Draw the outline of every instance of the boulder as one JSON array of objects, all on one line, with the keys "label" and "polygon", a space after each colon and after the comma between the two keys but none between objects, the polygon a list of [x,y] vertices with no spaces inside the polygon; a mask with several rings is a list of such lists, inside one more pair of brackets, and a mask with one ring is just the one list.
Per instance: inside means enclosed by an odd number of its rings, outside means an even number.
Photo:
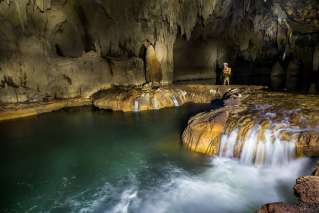
[{"label": "boulder", "polygon": [[294,188],[295,193],[298,198],[299,198],[299,202],[301,202],[309,204],[318,204],[319,206],[319,177],[317,176],[305,176],[297,179],[296,184]]},{"label": "boulder", "polygon": [[294,188],[295,193],[298,198],[298,204],[288,204],[280,202],[267,204],[260,208],[256,213],[288,213],[286,212],[293,213],[312,213],[319,212],[319,176],[305,176],[297,179],[296,184]]},{"label": "boulder", "polygon": [[319,157],[319,132],[315,131],[306,131],[301,133],[298,136],[298,141],[296,145],[296,151],[298,156]]}]

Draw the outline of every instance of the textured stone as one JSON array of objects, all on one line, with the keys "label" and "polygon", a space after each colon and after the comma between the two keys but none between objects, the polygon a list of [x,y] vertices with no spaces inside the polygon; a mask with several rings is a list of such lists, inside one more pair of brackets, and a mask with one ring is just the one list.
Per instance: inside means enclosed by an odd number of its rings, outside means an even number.
[{"label": "textured stone", "polygon": [[261,207],[257,212],[258,213],[298,213],[302,212],[303,213],[314,213],[319,212],[319,176],[304,176],[306,177],[301,177],[297,179],[294,189],[296,195],[299,199],[298,203],[294,204],[288,204],[280,202],[267,204]]},{"label": "textured stone", "polygon": [[185,147],[191,151],[209,155],[214,155],[218,154],[219,150],[220,143],[221,137],[224,131],[226,122],[229,114],[224,108],[220,110],[208,112],[204,112],[196,115],[189,120],[186,128],[183,133],[182,138],[183,143]]},{"label": "textured stone", "polygon": [[[183,89],[172,87],[167,87],[153,88],[146,86],[141,88],[125,89],[117,88],[105,91],[105,92],[95,99],[94,104],[97,107],[101,109],[107,109],[117,111],[132,112],[130,111],[140,112],[138,111],[156,110],[169,107],[175,107],[183,105],[190,102],[197,102],[206,101],[206,104],[210,97],[208,96],[197,94],[197,91],[188,92]],[[201,97],[204,96],[204,98]]]},{"label": "textured stone", "polygon": [[319,177],[317,176],[305,176],[297,179],[296,184],[294,188],[295,193],[297,197],[298,197],[300,202],[311,204],[319,204]]},{"label": "textured stone", "polygon": [[182,140],[185,147],[191,151],[200,153],[208,155],[216,155],[219,153],[222,134],[225,132],[226,123],[229,117],[230,111],[234,109],[232,108],[240,103],[241,96],[237,92],[237,90],[228,90],[223,96],[220,100],[222,103],[220,109],[213,109],[208,112],[203,112],[196,115],[189,119],[187,126],[184,131],[182,135]]},{"label": "textured stone", "polygon": [[161,66],[159,62],[154,48],[152,45],[148,45],[146,49],[146,54],[145,58],[146,66],[146,78],[148,82],[157,83],[157,84],[161,83],[162,77],[162,73]]},{"label": "textured stone", "polygon": [[300,213],[300,209],[295,206],[290,204],[287,204],[280,202],[276,203],[267,204],[262,207],[258,210],[257,209],[257,213]]},{"label": "textured stone", "polygon": [[[99,58],[145,58],[148,52],[144,50],[144,42],[149,41],[152,45],[153,59],[151,63],[154,71],[153,82],[172,83],[174,74],[174,56],[183,55],[181,61],[185,60],[193,64],[194,70],[189,70],[184,77],[182,72],[178,79],[210,78],[209,72],[210,68],[214,79],[214,70],[225,58],[236,64],[234,79],[252,79],[260,79],[256,82],[264,82],[265,77],[270,75],[269,69],[265,74],[257,67],[248,71],[240,67],[240,61],[244,61],[250,64],[254,62],[261,63],[260,67],[267,67],[284,56],[297,55],[304,63],[304,72],[316,66],[317,62],[313,58],[313,47],[318,41],[319,22],[317,17],[318,5],[317,0],[301,1],[293,0],[265,1],[201,0],[178,1],[156,0],[120,0],[116,1],[112,0],[59,0],[55,1],[49,0],[1,0],[0,5],[1,26],[0,33],[0,68],[0,77],[7,72],[6,67],[10,67],[12,76],[21,74],[21,64],[29,69],[38,68],[34,71],[41,80],[36,82],[40,89],[36,88],[27,89],[21,86],[22,90],[26,89],[26,95],[31,91],[39,97],[53,94],[46,94],[51,88],[43,89],[52,81],[51,77],[52,61],[59,60],[81,61],[84,54],[93,50]],[[192,54],[198,57],[184,57],[188,51],[187,47],[174,51],[174,45],[176,41],[210,44],[223,44],[217,47],[199,48]],[[63,79],[56,96],[67,97],[63,90],[69,90],[68,82]],[[304,78],[300,80],[308,91],[311,74],[307,73]],[[70,97],[74,96],[78,87],[70,91]],[[300,50],[307,50],[309,54],[299,54]],[[95,77],[100,79],[100,72],[94,72]],[[201,75],[196,75],[199,70],[203,71]],[[112,82],[112,78],[107,81]]]},{"label": "textured stone", "polygon": [[[45,98],[49,97],[56,98],[68,98],[83,97],[88,98],[93,94],[100,90],[109,88],[112,83],[111,71],[109,65],[104,59],[97,57],[95,53],[91,52],[86,54],[79,58],[63,58],[57,57],[53,58],[33,57],[13,58],[2,65],[2,70],[0,74],[0,82],[2,82],[2,89],[0,86],[0,93],[5,95],[0,100],[4,103],[32,101],[40,98],[40,101]],[[18,94],[11,92],[12,90],[17,91]],[[23,93],[27,98],[22,98]],[[13,94],[11,98],[7,95]],[[16,98],[17,94],[21,98]]]},{"label": "textured stone", "polygon": [[141,85],[145,83],[146,81],[145,77],[144,64],[143,60],[139,58],[122,59],[118,59],[114,58],[116,59],[109,59],[112,72],[112,81],[114,85],[120,86]]}]

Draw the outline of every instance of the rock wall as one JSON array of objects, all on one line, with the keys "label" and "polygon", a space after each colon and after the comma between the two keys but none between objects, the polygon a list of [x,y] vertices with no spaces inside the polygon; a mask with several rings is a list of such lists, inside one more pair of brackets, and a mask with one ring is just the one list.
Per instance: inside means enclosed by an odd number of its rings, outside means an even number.
[{"label": "rock wall", "polygon": [[[313,82],[312,70],[316,63],[313,56],[315,44],[319,41],[318,33],[319,29],[318,4],[317,0],[237,0],[138,0],[132,1],[126,0],[0,0],[0,18],[1,22],[0,37],[0,77],[1,85],[0,90],[26,89],[24,85],[15,80],[19,72],[26,78],[31,88],[36,88],[36,84],[29,80],[33,78],[32,69],[25,69],[18,65],[11,66],[12,61],[31,67],[36,67],[37,71],[48,78],[55,66],[48,66],[44,69],[40,69],[45,61],[50,64],[54,64],[56,60],[82,61],[87,52],[95,52],[96,59],[111,67],[111,76],[105,76],[103,84],[113,84],[112,69],[110,59],[118,58],[114,61],[126,59],[128,64],[135,60],[140,59],[138,63],[139,74],[145,71],[145,41],[149,42],[154,48],[161,72],[161,83],[172,83],[174,78],[174,55],[184,55],[184,49],[174,51],[174,45],[177,37],[192,42],[212,41],[219,44],[227,42],[227,46],[223,46],[217,50],[229,54],[232,58],[227,58],[238,74],[237,83],[242,83],[241,76],[249,76],[266,66],[270,63],[276,63],[279,59],[283,64],[293,56],[302,63],[301,69],[302,79],[296,83],[305,85],[305,91],[309,88],[309,81]],[[260,62],[261,66],[248,72],[240,67],[240,63],[236,63],[237,59],[251,63]],[[129,77],[122,77],[114,83],[124,85],[139,84],[143,82],[138,75],[138,81]],[[216,61],[207,66],[207,60],[197,61],[195,57],[193,63],[210,69]],[[126,65],[115,67],[116,74],[129,72]],[[99,68],[93,68],[92,74],[101,79]],[[210,53],[215,56],[216,48],[209,48]],[[90,68],[80,67],[85,71],[90,72]],[[59,79],[49,80],[51,84]],[[137,68],[134,63],[130,70]],[[177,70],[182,64],[178,62]],[[89,88],[85,93],[91,93]],[[267,65],[263,64],[267,60]],[[74,78],[72,82],[78,80]]]},{"label": "rock wall", "polygon": [[219,43],[212,39],[206,40],[192,40],[188,41],[183,39],[177,39],[174,46],[174,81],[196,80],[211,79],[215,82],[220,74],[217,69],[218,67],[221,70],[224,61],[227,61],[227,49],[225,44]]}]

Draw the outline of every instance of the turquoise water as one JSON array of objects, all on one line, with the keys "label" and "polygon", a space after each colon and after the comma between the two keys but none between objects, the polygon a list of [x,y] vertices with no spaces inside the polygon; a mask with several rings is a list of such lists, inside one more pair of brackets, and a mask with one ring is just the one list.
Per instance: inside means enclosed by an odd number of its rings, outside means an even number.
[{"label": "turquoise water", "polygon": [[254,212],[262,203],[274,201],[288,201],[292,199],[292,190],[296,177],[307,172],[304,168],[309,167],[310,163],[304,159],[296,161],[283,168],[262,169],[241,165],[235,160],[219,158],[211,158],[188,152],[181,147],[180,136],[189,116],[205,108],[191,105],[176,109],[169,109],[155,112],[135,113],[128,113],[97,111],[82,108],[45,114],[35,117],[0,123],[0,167],[1,171],[0,182],[0,212],[97,212],[111,212],[115,213],[126,212]]}]

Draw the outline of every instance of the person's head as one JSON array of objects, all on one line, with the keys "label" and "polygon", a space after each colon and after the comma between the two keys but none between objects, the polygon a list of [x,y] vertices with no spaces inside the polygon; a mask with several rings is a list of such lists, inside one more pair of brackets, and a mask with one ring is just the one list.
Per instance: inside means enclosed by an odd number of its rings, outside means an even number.
[{"label": "person's head", "polygon": [[224,63],[224,67],[228,67],[228,63]]}]

